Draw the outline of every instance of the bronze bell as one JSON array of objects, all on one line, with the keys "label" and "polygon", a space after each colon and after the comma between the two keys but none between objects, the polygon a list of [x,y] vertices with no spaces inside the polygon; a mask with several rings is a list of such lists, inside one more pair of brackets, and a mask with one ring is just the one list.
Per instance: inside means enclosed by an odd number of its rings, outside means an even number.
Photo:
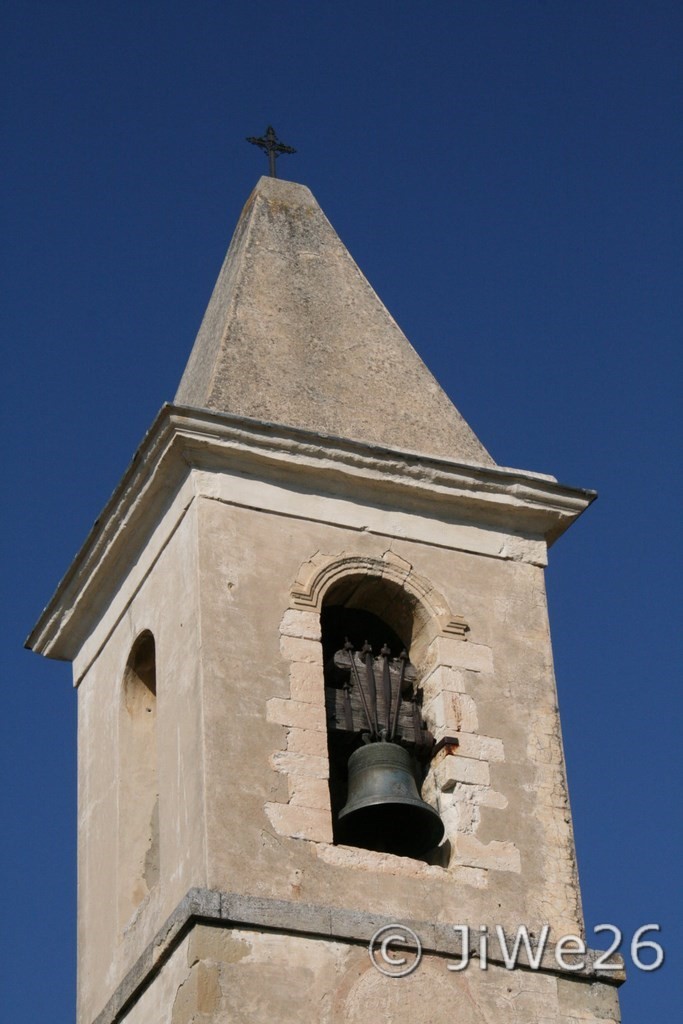
[{"label": "bronze bell", "polygon": [[439,844],[444,834],[444,826],[437,812],[420,797],[414,776],[411,756],[406,749],[392,742],[376,742],[365,745],[353,752],[348,761],[348,800],[338,816],[337,838],[339,842],[368,849],[408,856],[419,856]]}]

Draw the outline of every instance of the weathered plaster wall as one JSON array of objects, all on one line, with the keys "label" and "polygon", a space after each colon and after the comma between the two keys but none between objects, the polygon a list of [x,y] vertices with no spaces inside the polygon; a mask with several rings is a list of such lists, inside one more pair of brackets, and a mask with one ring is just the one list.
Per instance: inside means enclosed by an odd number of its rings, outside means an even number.
[{"label": "weathered plaster wall", "polygon": [[125,1018],[126,1024],[257,1024],[273,1020],[286,1024],[363,1024],[380,1020],[385,1024],[430,1024],[454,1019],[464,1024],[616,1024],[620,1020],[615,989],[605,984],[589,984],[525,970],[509,971],[492,965],[484,972],[475,965],[463,972],[449,972],[447,957],[426,955],[415,972],[404,978],[386,978],[372,966],[365,945],[268,932],[196,925]]},{"label": "weathered plaster wall", "polygon": [[[222,495],[201,499],[199,515],[206,744],[209,887],[367,909],[408,918],[502,924],[506,926],[551,924],[555,936],[582,928],[559,730],[542,570],[536,564],[449,548],[435,541],[439,524],[427,524],[432,535],[427,543],[393,537],[389,515],[386,535],[333,525],[333,508],[327,508],[326,523],[235,507]],[[283,617],[292,603],[291,589],[303,564],[318,552],[335,556],[344,552],[382,559],[387,551],[412,567],[444,595],[454,615],[463,615],[470,627],[467,640],[447,639],[440,680],[431,679],[432,725],[464,735],[456,765],[475,765],[469,778],[446,771],[445,790],[434,795],[445,815],[456,819],[453,848],[447,867],[330,846],[329,815],[321,805],[326,775],[320,649],[304,625],[302,636],[280,636]],[[478,786],[489,790],[490,800],[478,801],[476,829],[457,826]],[[298,676],[299,695],[308,687],[312,700],[292,699],[292,675]],[[319,672],[319,696],[316,701],[313,677]],[[477,747],[477,736],[491,742]]]},{"label": "weathered plaster wall", "polygon": [[[132,597],[122,618],[113,626],[105,617],[98,630],[107,641],[80,683],[78,694],[79,722],[79,1021],[88,1022],[100,1011],[125,972],[192,884],[205,877],[204,806],[201,676],[201,639],[198,614],[196,516],[190,509]],[[150,630],[155,637],[157,665],[157,749],[159,789],[160,879],[133,913],[124,920],[118,895],[122,889],[120,849],[130,823],[119,812],[119,779],[129,766],[120,762],[119,726],[122,712],[122,686],[126,663],[133,643],[143,630]]]},{"label": "weathered plaster wall", "polygon": [[[193,886],[445,924],[552,926],[553,938],[582,927],[558,723],[542,569],[546,556],[544,540],[397,509],[393,490],[369,505],[355,500],[352,492],[311,492],[279,475],[276,482],[234,472],[190,471],[94,629],[89,633],[74,664],[79,686],[80,805],[79,1022],[92,1021],[180,901]],[[366,558],[418,576],[438,594],[453,628],[424,634],[418,647],[430,724],[437,735],[457,735],[458,752],[440,758],[424,790],[446,822],[449,845],[430,863],[335,846],[330,842],[322,669],[317,631],[318,602],[301,611],[301,581],[308,565],[343,555]],[[118,809],[120,685],[132,643],[144,628],[154,633],[157,655],[158,772],[160,791],[160,881],[128,921],[117,908],[117,846],[124,823]],[[469,628],[465,639],[458,635],[463,619]]]}]

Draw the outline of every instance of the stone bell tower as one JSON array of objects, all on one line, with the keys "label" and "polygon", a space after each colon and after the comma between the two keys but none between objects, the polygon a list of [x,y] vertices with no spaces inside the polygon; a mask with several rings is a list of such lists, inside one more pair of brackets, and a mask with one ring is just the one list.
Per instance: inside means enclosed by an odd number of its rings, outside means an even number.
[{"label": "stone bell tower", "polygon": [[[307,188],[263,177],[246,204],[173,404],[162,408],[123,479],[28,640],[43,655],[73,661],[79,716],[78,1024],[266,1024],[458,1021],[462,1024],[608,1024],[619,1019],[614,974],[595,969],[593,955],[556,957],[556,942],[583,931],[543,582],[548,548],[589,504],[594,494],[560,485],[552,477],[497,466],[416,354],[354,263]],[[394,796],[368,777],[349,782],[349,759],[366,748],[382,751],[393,745],[404,759],[403,776],[389,779]],[[368,957],[368,942],[381,927],[408,926],[421,941],[422,962],[401,978],[381,973],[414,954],[385,945],[383,962]],[[535,942],[546,931],[548,943],[535,966],[524,952],[507,967],[495,926],[510,938],[524,925]],[[479,955],[489,934],[487,970],[480,956],[459,971],[470,946]],[[343,812],[362,805],[349,830]],[[402,817],[411,798],[417,817]]]}]

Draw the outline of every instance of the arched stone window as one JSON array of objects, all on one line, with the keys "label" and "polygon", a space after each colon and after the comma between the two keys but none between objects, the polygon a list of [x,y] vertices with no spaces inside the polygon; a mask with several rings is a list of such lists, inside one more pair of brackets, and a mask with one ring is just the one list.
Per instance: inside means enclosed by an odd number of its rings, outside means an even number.
[{"label": "arched stone window", "polygon": [[157,693],[155,640],[151,632],[145,631],[136,640],[129,655],[123,679],[119,737],[119,824],[120,916],[123,926],[159,879],[159,813],[156,721]]},{"label": "arched stone window", "polygon": [[[399,583],[376,576],[350,574],[335,582],[325,594],[321,611],[321,634],[323,653],[331,812],[335,842],[391,852],[425,852],[429,844],[420,841],[421,809],[417,798],[434,743],[422,715],[422,694],[409,652],[415,628],[415,601]],[[389,754],[400,746],[406,770],[397,772],[395,767],[384,766],[384,781],[397,791],[406,792],[404,797],[385,794],[384,799],[396,799],[397,803],[382,803],[381,789],[386,787],[374,768],[371,775],[380,785],[373,788],[366,771],[362,791],[367,800],[378,800],[377,804],[354,813],[366,817],[366,827],[355,827],[350,834],[342,809],[349,811],[349,757],[372,741],[382,744]],[[431,818],[431,812],[425,808],[424,817]],[[407,829],[409,817],[415,828]],[[412,792],[412,804],[405,802]]]},{"label": "arched stone window", "polygon": [[387,855],[370,849],[350,851],[334,842],[333,820],[344,800],[343,767],[335,767],[334,738],[328,742],[330,660],[343,646],[347,635],[362,644],[396,646],[406,647],[415,674],[413,689],[423,691],[422,705],[417,708],[436,738],[421,794],[438,813],[445,827],[445,839],[425,865],[401,856],[393,859],[391,871],[411,873],[446,869],[465,883],[480,888],[486,886],[488,870],[520,871],[519,850],[506,837],[483,843],[477,835],[482,808],[504,811],[508,800],[491,785],[490,766],[506,760],[501,739],[481,733],[476,700],[479,678],[494,675],[492,649],[469,639],[469,627],[462,615],[454,614],[442,595],[407,562],[389,550],[378,557],[346,552],[334,555],[319,552],[301,566],[280,624],[280,650],[289,678],[287,695],[274,696],[267,701],[267,721],[282,727],[280,747],[272,750],[271,766],[286,782],[286,792],[264,806],[271,825],[279,834],[314,842],[317,855],[332,863],[357,865],[359,854],[368,865],[380,867]]}]

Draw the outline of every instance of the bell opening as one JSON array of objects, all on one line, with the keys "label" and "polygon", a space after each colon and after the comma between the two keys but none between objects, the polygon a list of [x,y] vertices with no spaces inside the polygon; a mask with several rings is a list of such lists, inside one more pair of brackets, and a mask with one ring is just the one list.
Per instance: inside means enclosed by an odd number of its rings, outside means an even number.
[{"label": "bell opening", "polygon": [[419,789],[434,741],[421,717],[421,692],[417,686],[417,675],[408,653],[414,630],[415,601],[400,586],[384,579],[363,576],[343,579],[328,592],[322,609],[321,626],[325,674],[330,796],[335,843],[416,858],[424,856],[441,842],[445,831],[438,813],[421,798]]}]

